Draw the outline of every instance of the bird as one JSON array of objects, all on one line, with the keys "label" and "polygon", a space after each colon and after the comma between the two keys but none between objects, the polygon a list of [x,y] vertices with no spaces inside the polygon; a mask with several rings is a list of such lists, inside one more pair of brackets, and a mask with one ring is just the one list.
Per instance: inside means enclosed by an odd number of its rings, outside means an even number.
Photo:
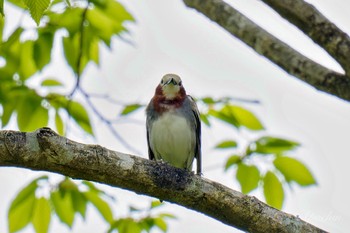
[{"label": "bird", "polygon": [[146,122],[148,150],[149,159],[153,160],[166,162],[175,167],[187,170],[192,172],[193,162],[195,158],[197,163],[196,170],[197,175],[201,175],[202,170],[201,163],[201,129],[200,114],[195,101],[191,96],[186,94],[181,78],[175,74],[165,74],[156,88],[155,93],[148,105],[146,109]]}]

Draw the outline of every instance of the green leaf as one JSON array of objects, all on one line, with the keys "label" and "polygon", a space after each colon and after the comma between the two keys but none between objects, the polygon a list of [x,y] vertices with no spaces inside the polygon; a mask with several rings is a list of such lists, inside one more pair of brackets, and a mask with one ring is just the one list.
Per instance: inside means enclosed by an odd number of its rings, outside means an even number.
[{"label": "green leaf", "polygon": [[130,21],[134,21],[134,19],[131,14],[127,11],[123,5],[117,1],[111,0],[107,0],[106,3],[107,3],[104,8],[103,11],[111,18],[116,20],[117,21],[122,22],[126,20]]},{"label": "green leaf", "polygon": [[161,218],[155,218],[154,220],[154,224],[160,229],[164,232],[168,231],[167,230],[167,225],[165,221]]},{"label": "green leaf", "polygon": [[208,114],[220,120],[230,124],[231,125],[237,128],[239,127],[239,123],[237,119],[231,110],[228,106],[226,106],[222,108],[222,109],[218,111],[219,110],[210,109],[208,112]]},{"label": "green leaf", "polygon": [[42,99],[33,92],[29,92],[21,98],[17,107],[17,121],[19,129],[26,132],[35,130],[41,127],[47,126],[48,122],[48,109],[45,108],[41,106],[41,103]]},{"label": "green leaf", "polygon": [[230,156],[226,162],[225,167],[225,171],[226,171],[232,166],[236,164],[237,164],[242,161],[242,157],[238,155],[234,155]]},{"label": "green leaf", "polygon": [[22,27],[18,27],[8,38],[6,42],[1,46],[2,48],[2,50],[9,50],[10,47],[18,47],[15,52],[19,52],[19,45],[20,47],[19,39],[21,35],[24,30]]},{"label": "green leaf", "polygon": [[155,225],[155,219],[151,217],[146,217],[142,219],[138,222],[141,229],[147,231],[145,232],[150,232],[150,231]]},{"label": "green leaf", "polygon": [[158,200],[153,201],[151,202],[151,206],[150,209],[153,209],[159,207],[163,205],[163,203]]},{"label": "green leaf", "polygon": [[94,62],[96,63],[94,64],[99,64],[99,40],[95,38],[93,34],[91,32],[90,37],[86,36],[85,35],[84,48],[85,54],[87,54],[88,59]]},{"label": "green leaf", "polygon": [[53,44],[54,34],[50,32],[39,32],[39,34],[38,39],[34,42],[34,46],[33,57],[36,64],[36,67],[40,70],[41,70],[50,62],[51,58],[51,52]]},{"label": "green leaf", "polygon": [[89,190],[90,190],[97,193],[104,193],[104,192],[95,186],[92,182],[84,180],[83,182],[82,180],[82,184],[89,188]]},{"label": "green leaf", "polygon": [[38,98],[35,94],[29,93],[25,95],[24,94],[22,98],[18,100],[19,102],[17,106],[17,122],[18,126],[21,131],[31,131],[27,128],[31,128],[30,123],[32,117],[37,108],[39,108],[41,104],[40,102],[40,98]]},{"label": "green leaf", "polygon": [[265,199],[268,204],[278,209],[281,209],[283,204],[284,196],[284,191],[281,183],[274,173],[270,171],[268,171],[265,175],[264,179],[263,180],[264,184],[263,186]]},{"label": "green leaf", "polygon": [[84,194],[82,193],[78,190],[71,192],[72,198],[73,207],[74,211],[79,213],[82,217],[84,220],[85,218],[86,211],[87,205],[87,200]]},{"label": "green leaf", "polygon": [[218,111],[213,109],[209,110],[209,114],[217,118],[218,119],[230,124],[235,127],[239,128],[243,126],[249,129],[254,130],[260,130],[264,129],[261,123],[255,115],[251,112],[241,107],[228,104],[226,104],[223,108]]},{"label": "green leaf", "polygon": [[65,177],[65,179],[59,183],[59,187],[60,191],[65,192],[63,193],[68,192],[69,192],[78,190],[78,186],[70,179],[71,178]]},{"label": "green leaf", "polygon": [[209,127],[211,126],[208,116],[208,114],[201,113],[200,115],[200,119],[203,123]]},{"label": "green leaf", "polygon": [[217,103],[216,102],[212,97],[203,97],[205,98],[201,98],[201,101],[206,104],[208,105],[213,104]]},{"label": "green leaf", "polygon": [[14,232],[18,231],[23,228],[31,222],[34,205],[35,203],[35,192],[38,187],[37,181],[42,180],[49,178],[46,176],[42,176],[37,178],[31,182],[17,194],[16,198],[12,202],[8,214],[9,228],[9,232]]},{"label": "green leaf", "polygon": [[57,112],[59,111],[56,111],[55,118],[55,125],[57,130],[60,135],[64,135],[64,123],[59,113]]},{"label": "green leaf", "polygon": [[224,141],[216,145],[215,148],[224,149],[230,148],[234,148],[237,147],[237,143],[236,142],[231,140],[226,140],[228,141]]},{"label": "green leaf", "polygon": [[91,26],[94,30],[96,35],[104,41],[107,46],[110,46],[110,40],[113,35],[117,35],[125,31],[123,24],[124,21],[132,21],[134,20],[130,13],[122,6],[119,2],[111,0],[91,0],[95,4],[96,8],[89,10],[87,16],[88,21],[91,23]]},{"label": "green leaf", "polygon": [[70,101],[66,96],[55,93],[49,93],[49,94],[45,96],[45,100],[47,100],[51,106],[55,108],[56,110],[57,111],[62,108],[66,110],[66,112]]},{"label": "green leaf", "polygon": [[298,183],[298,184],[302,186],[306,186],[314,184],[316,184],[316,181],[308,168],[301,162],[293,158],[288,157],[284,156],[280,156],[282,157],[278,157],[273,161],[274,165],[284,176],[287,182],[294,181]]},{"label": "green leaf", "polygon": [[103,194],[106,198],[107,197],[112,200],[115,200],[115,198],[97,187],[98,186],[95,186],[93,182],[85,181],[83,181],[82,184],[86,186],[91,192],[94,192],[98,194],[99,195]]},{"label": "green leaf", "polygon": [[136,104],[129,104],[131,105],[126,105],[123,110],[122,109],[121,115],[126,115],[131,113],[137,110],[143,106],[144,105]]},{"label": "green leaf", "polygon": [[60,221],[64,223],[70,228],[72,227],[74,221],[74,217],[75,213],[72,201],[72,197],[70,193],[71,192],[65,192],[61,190],[57,191],[55,191],[51,193],[50,199],[53,205],[55,212],[60,220]]},{"label": "green leaf", "polygon": [[273,137],[267,136],[265,136],[260,138],[250,145],[250,150],[254,152],[265,154],[278,154],[286,151],[290,151],[296,149],[300,144],[296,142],[280,138]]},{"label": "green leaf", "polygon": [[0,0],[0,15],[1,13],[0,18],[0,42],[4,41],[3,40],[3,33],[5,22],[4,14],[3,9],[3,0]]},{"label": "green leaf", "polygon": [[35,202],[35,192],[31,192],[25,199],[23,199],[21,203],[16,206],[16,208],[10,208],[9,214],[8,215],[9,231],[10,233],[19,231],[20,230],[26,226],[31,222],[33,210]]},{"label": "green leaf", "polygon": [[17,194],[16,198],[12,201],[9,211],[11,211],[16,208],[17,208],[17,206],[22,204],[28,197],[34,194],[38,186],[37,182],[40,180],[46,180],[49,178],[46,176],[42,176],[35,179],[31,182]]},{"label": "green leaf", "polygon": [[[4,0],[0,0],[0,12],[1,16],[0,17],[4,17],[5,16],[4,13]],[[1,18],[0,21],[2,20]]]},{"label": "green leaf", "polygon": [[113,229],[117,229],[118,231],[118,233],[141,233],[142,230],[138,223],[133,219],[131,218],[122,218],[124,219],[119,219],[111,224],[111,227],[109,231],[107,232],[112,232]]},{"label": "green leaf", "polygon": [[241,126],[245,126],[247,128],[251,130],[263,130],[264,128],[263,126],[257,117],[251,112],[244,108],[237,106],[230,106],[231,110],[235,116]]},{"label": "green leaf", "polygon": [[[73,35],[75,36],[68,37],[64,37],[62,41],[63,41],[63,45],[65,57],[69,65],[75,73],[81,73],[81,72],[84,68],[86,64],[86,61],[84,64],[81,60],[80,64],[80,68],[79,72],[77,68],[79,55],[80,45],[79,47],[80,41],[80,34],[77,33]],[[83,59],[83,56],[81,56],[81,59]]]},{"label": "green leaf", "polygon": [[164,218],[176,219],[176,215],[175,217],[173,214],[165,213],[161,213],[157,216]]},{"label": "green leaf", "polygon": [[33,41],[27,40],[21,44],[20,57],[19,76],[20,74],[21,79],[25,81],[27,79],[37,72],[37,68],[34,59],[33,51],[34,43]]},{"label": "green leaf", "polygon": [[57,86],[63,86],[62,83],[57,80],[53,79],[45,79],[47,80],[43,80],[41,84],[41,86],[50,86],[48,87]]},{"label": "green leaf", "polygon": [[10,0],[6,1],[9,2],[16,6],[25,10],[27,10],[27,6],[24,4],[23,0]]},{"label": "green leaf", "polygon": [[90,9],[87,13],[87,19],[91,26],[91,30],[93,30],[95,35],[105,42],[105,43],[108,47],[110,44],[111,37],[115,34],[117,34],[123,30],[122,24],[114,19],[109,17],[106,13],[106,12],[101,10],[98,8],[93,8],[95,9]]},{"label": "green leaf", "polygon": [[113,221],[113,214],[110,207],[107,202],[102,199],[99,195],[100,194],[93,191],[87,191],[89,192],[84,192],[84,194],[87,200],[91,202],[96,208],[107,222],[110,223]]},{"label": "green leaf", "polygon": [[[81,32],[75,34],[68,37],[64,37],[63,40],[64,53],[67,61],[70,66],[75,73],[79,73],[81,74],[84,70],[89,61],[94,61],[97,65],[99,62],[99,48],[98,43],[99,41],[94,33],[91,28],[85,28],[84,34],[83,41],[81,41]],[[78,63],[79,65],[79,71],[78,68]],[[81,42],[83,43],[81,47]]]},{"label": "green leaf", "polygon": [[257,167],[253,165],[248,165],[241,163],[239,163],[236,175],[236,177],[240,184],[242,192],[245,194],[249,193],[250,192],[258,187],[258,183],[260,179],[260,173]]},{"label": "green leaf", "polygon": [[81,17],[83,13],[84,9],[83,8],[73,7],[69,7],[62,13],[58,13],[49,11],[47,14],[49,16],[50,22],[51,24],[56,26],[59,28],[63,28],[67,30],[68,30],[70,36],[72,36],[76,34],[80,31],[81,21]]},{"label": "green leaf", "polygon": [[35,203],[35,206],[33,212],[33,216],[32,223],[36,233],[47,233],[48,231],[51,219],[51,207],[48,200],[46,198],[42,197],[38,199],[37,199]]},{"label": "green leaf", "polygon": [[[72,6],[70,2],[70,0],[64,0],[67,6],[71,8]],[[59,3],[61,3],[61,0],[53,0]]]},{"label": "green leaf", "polygon": [[84,107],[79,103],[74,101],[70,101],[70,102],[66,108],[67,112],[75,121],[83,130],[92,135],[93,135],[93,132],[88,114]]},{"label": "green leaf", "polygon": [[31,15],[37,25],[39,25],[41,17],[42,17],[45,11],[48,7],[50,3],[50,0],[23,0],[25,4],[29,9]]},{"label": "green leaf", "polygon": [[25,131],[33,131],[39,128],[44,127],[48,125],[48,117],[49,119],[48,113],[48,109],[45,108],[41,106],[40,106],[34,111],[33,115],[28,117],[30,120],[27,126],[24,130]]},{"label": "green leaf", "polygon": [[2,128],[3,127],[5,127],[9,122],[13,113],[14,113],[15,108],[15,104],[11,102],[6,102],[8,103],[3,103],[2,105],[3,111],[1,117]]}]

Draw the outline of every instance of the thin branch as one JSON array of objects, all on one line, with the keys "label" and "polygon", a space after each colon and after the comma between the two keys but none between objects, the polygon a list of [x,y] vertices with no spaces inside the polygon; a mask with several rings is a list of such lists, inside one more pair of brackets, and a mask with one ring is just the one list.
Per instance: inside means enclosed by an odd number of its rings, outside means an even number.
[{"label": "thin branch", "polygon": [[195,9],[202,13],[252,48],[258,53],[269,59],[288,73],[306,82],[319,90],[329,93],[345,100],[350,100],[350,79],[343,75],[327,68],[304,56],[257,25],[245,16],[228,4],[221,0],[183,0],[187,6]]},{"label": "thin branch", "polygon": [[302,0],[261,0],[272,8],[287,20],[295,25],[307,35],[316,43],[326,50],[343,68],[348,76],[350,76],[350,37],[331,22],[320,12],[312,5]]},{"label": "thin branch", "polygon": [[34,132],[26,133],[15,131],[0,131],[0,166],[13,166],[53,172],[79,179],[89,180],[133,191],[139,194],[143,194],[159,198],[205,214],[224,223],[244,231],[261,233],[312,232],[326,232],[294,216],[280,211],[269,206],[255,198],[230,189],[223,185],[171,166],[135,156],[109,150],[98,145],[84,145],[60,136],[48,128],[43,128]]},{"label": "thin branch", "polygon": [[[112,133],[114,137],[115,137],[129,150],[135,153],[139,152],[132,146],[126,142],[114,128],[111,121],[105,118],[97,109],[90,99],[90,96],[80,87],[81,75],[81,69],[83,56],[84,44],[84,30],[86,19],[87,14],[89,7],[89,2],[88,0],[87,5],[82,13],[80,25],[80,30],[79,49],[77,58],[76,71],[76,84],[71,92],[67,97],[71,100],[77,91],[80,90],[92,111],[95,113],[98,118],[106,124]],[[70,105],[71,101],[70,102],[69,100],[67,110],[69,115],[69,113]]]},{"label": "thin branch", "polygon": [[98,110],[92,102],[89,95],[82,89],[80,85],[81,77],[81,69],[83,56],[84,44],[84,29],[86,21],[87,11],[88,13],[89,5],[90,1],[88,0],[87,5],[82,13],[80,25],[80,29],[79,52],[77,57],[76,72],[76,84],[71,92],[68,96],[69,100],[67,110],[69,115],[70,104],[73,97],[78,90],[83,94],[88,105],[98,118],[106,124],[113,135],[115,137],[123,144],[123,146],[134,153],[139,153],[139,151],[137,150],[126,141],[124,139],[114,128],[111,121],[104,117]]},{"label": "thin branch", "polygon": [[127,103],[117,100],[116,100],[109,95],[107,94],[91,93],[87,94],[92,98],[96,98],[103,99],[113,104],[121,105],[123,106],[127,105]]},{"label": "thin branch", "polygon": [[79,47],[77,59],[76,70],[76,84],[69,96],[71,98],[79,88],[80,84],[81,76],[81,70],[83,54],[84,46],[84,29],[85,25],[86,17],[89,7],[89,0],[86,7],[85,7],[81,17],[82,17],[80,24],[80,30]]},{"label": "thin branch", "polygon": [[230,101],[235,101],[244,103],[253,104],[261,104],[260,100],[249,99],[237,97],[227,97],[227,100]]},{"label": "thin branch", "polygon": [[[80,28],[80,38],[79,43],[80,41],[79,48],[76,66],[76,83],[73,89],[69,95],[68,96],[69,102],[68,100],[67,110],[69,117],[70,115],[70,113],[71,103],[74,95],[79,88],[80,87],[81,73],[81,63],[83,55],[83,51],[84,33],[84,25],[86,20],[86,16],[88,11],[89,5],[89,0],[86,7],[85,7],[81,17]],[[66,130],[64,131],[68,132],[69,130],[69,121],[66,125]],[[67,119],[70,120],[71,116]]]},{"label": "thin branch", "polygon": [[93,103],[90,98],[89,94],[85,92],[82,88],[79,88],[80,91],[84,97],[87,103],[96,116],[103,122],[106,124],[113,135],[113,136],[117,138],[122,145],[129,150],[134,153],[140,154],[140,152],[131,145],[114,129],[112,121],[103,116]]},{"label": "thin branch", "polygon": [[117,118],[109,121],[114,124],[133,124],[145,126],[145,121],[139,120],[140,119],[135,119],[128,117],[119,117]]}]

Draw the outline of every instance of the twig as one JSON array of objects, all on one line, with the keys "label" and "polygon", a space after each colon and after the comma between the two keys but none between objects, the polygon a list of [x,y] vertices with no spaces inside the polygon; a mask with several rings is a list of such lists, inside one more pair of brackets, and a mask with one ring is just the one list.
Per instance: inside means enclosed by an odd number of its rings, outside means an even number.
[{"label": "twig", "polygon": [[[79,90],[83,96],[84,96],[87,103],[91,109],[101,121],[103,121],[109,128],[112,133],[126,148],[134,153],[141,154],[141,153],[124,140],[120,135],[114,128],[112,124],[112,121],[105,118],[98,110],[94,105],[90,99],[90,95],[85,92],[80,86],[82,61],[84,45],[84,26],[86,18],[87,13],[89,8],[89,4],[90,2],[88,1],[87,5],[84,10],[82,14],[82,19],[80,25],[80,36],[79,53],[77,58],[76,71],[76,80],[77,78],[76,84],[71,92],[68,96],[69,100],[67,108],[68,113],[69,115],[69,111],[71,104],[72,98],[77,91]],[[108,100],[115,103],[118,103],[117,102],[108,97]],[[68,126],[70,124],[67,124],[67,128]]]},{"label": "twig", "polygon": [[81,88],[79,88],[80,93],[85,97],[87,103],[91,109],[100,120],[106,124],[112,133],[123,145],[126,148],[134,153],[138,154],[142,154],[132,146],[114,129],[112,121],[104,117],[98,110],[92,102],[88,93],[87,93]]},{"label": "twig", "polygon": [[92,93],[88,93],[89,97],[94,98],[98,98],[103,99],[111,103],[120,105],[124,106],[128,104],[123,102],[113,99],[110,95],[106,94]]},{"label": "twig", "polygon": [[302,0],[261,0],[272,8],[284,18],[295,25],[316,43],[326,51],[339,63],[349,76],[350,74],[350,37],[336,26],[335,24],[331,22],[319,11],[312,5]]},{"label": "twig", "polygon": [[84,39],[84,25],[89,6],[89,0],[88,3],[84,10],[82,14],[82,19],[80,25],[80,33],[79,48],[76,67],[76,80],[77,78],[76,84],[69,96],[71,98],[79,88],[80,84],[81,74],[81,64],[83,55]]}]

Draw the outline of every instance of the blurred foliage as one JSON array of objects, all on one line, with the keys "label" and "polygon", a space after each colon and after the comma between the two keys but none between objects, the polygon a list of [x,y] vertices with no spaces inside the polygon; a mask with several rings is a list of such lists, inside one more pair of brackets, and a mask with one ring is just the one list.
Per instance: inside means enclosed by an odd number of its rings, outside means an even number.
[{"label": "blurred foliage", "polygon": [[[215,100],[210,97],[207,97],[196,100],[205,107],[202,113],[202,120],[208,127],[213,118],[227,124],[240,133],[244,129],[253,136],[258,134],[266,136],[260,136],[251,141],[243,140],[243,136],[237,142],[234,138],[220,142],[216,145],[215,149],[223,149],[232,151],[225,164],[225,169],[227,172],[230,168],[234,168],[236,173],[236,178],[240,185],[242,193],[247,194],[260,187],[263,191],[264,196],[267,203],[276,208],[281,209],[283,205],[285,189],[292,184],[296,184],[302,186],[308,186],[316,184],[316,181],[309,169],[298,159],[287,156],[300,146],[297,142],[277,137],[266,135],[267,133],[263,125],[257,117],[249,110],[239,106],[232,105],[230,100],[226,98]],[[252,158],[260,157],[265,163],[257,162]]]},{"label": "blurred foliage", "polygon": [[124,116],[129,114],[145,106],[137,103],[134,104],[130,104],[125,106],[124,107],[121,112],[120,115]]},{"label": "blurred foliage", "polygon": [[0,12],[1,16],[4,16],[4,0],[0,0]]},{"label": "blurred foliage", "polygon": [[[21,26],[21,21],[18,27],[5,38],[3,36],[6,18],[0,17],[0,32],[1,37],[0,56],[3,64],[0,68],[0,105],[2,110],[0,117],[1,127],[5,127],[9,122],[12,116],[16,116],[19,129],[23,131],[32,131],[48,124],[50,116],[49,112],[54,111],[56,130],[63,135],[66,123],[62,118],[67,115],[71,118],[88,134],[93,135],[90,118],[83,104],[72,100],[70,94],[74,94],[74,91],[65,95],[54,91],[65,86],[54,77],[47,77],[41,84],[38,90],[28,85],[29,81],[51,63],[52,50],[54,43],[61,43],[63,47],[65,58],[69,67],[75,72],[76,77],[71,80],[79,85],[80,75],[89,63],[99,64],[99,50],[102,45],[110,47],[113,36],[128,32],[124,25],[128,21],[133,21],[133,18],[121,4],[114,0],[99,0],[79,1],[57,0],[52,1],[48,0],[7,0],[5,6],[10,3],[28,12],[39,27],[33,28],[25,28]],[[0,1],[0,10],[3,15],[3,1]],[[45,88],[47,94],[41,94]],[[28,32],[35,35],[28,37]]]},{"label": "blurred foliage", "polygon": [[167,227],[166,219],[174,219],[173,215],[166,213],[160,213],[154,214],[154,209],[162,205],[159,201],[150,202],[150,207],[145,209],[138,209],[134,207],[130,207],[130,212],[128,217],[124,217],[116,218],[112,211],[111,202],[115,199],[98,188],[92,183],[87,181],[83,181],[78,184],[74,182],[69,178],[65,178],[57,184],[50,184],[48,176],[43,176],[33,180],[19,192],[11,204],[8,212],[9,232],[18,232],[31,224],[36,233],[44,233],[48,232],[53,215],[57,216],[59,220],[69,228],[72,229],[75,221],[78,215],[85,221],[88,206],[93,206],[109,226],[108,232],[130,233],[145,232],[150,232],[156,228],[166,233]]},{"label": "blurred foliage", "polygon": [[167,219],[177,219],[174,215],[168,213],[164,213],[152,214],[156,208],[160,207],[164,204],[157,200],[151,202],[149,207],[144,209],[137,208],[132,206],[129,207],[129,216],[137,215],[140,217],[136,218],[127,217],[114,220],[111,224],[110,228],[107,233],[115,232],[122,233],[133,233],[150,232],[154,229],[157,229],[162,232],[167,232],[168,228],[168,224],[166,222]]}]

